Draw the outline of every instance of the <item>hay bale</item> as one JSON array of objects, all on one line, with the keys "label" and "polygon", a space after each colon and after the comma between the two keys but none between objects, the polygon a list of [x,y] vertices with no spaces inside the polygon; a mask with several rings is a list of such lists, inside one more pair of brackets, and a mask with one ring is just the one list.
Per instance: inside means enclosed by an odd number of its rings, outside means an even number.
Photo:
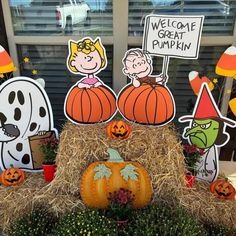
[{"label": "hay bale", "polygon": [[167,126],[158,128],[152,127],[147,127],[135,124],[131,124],[133,131],[131,137],[124,141],[118,141],[112,140],[106,136],[105,129],[106,125],[99,124],[86,126],[77,126],[69,122],[67,122],[61,135],[59,149],[57,157],[57,170],[55,178],[50,184],[46,185],[41,174],[30,174],[25,183],[17,187],[10,188],[0,187],[0,193],[3,200],[0,204],[1,224],[4,228],[8,227],[10,221],[12,221],[12,214],[16,217],[29,210],[36,204],[42,204],[58,215],[77,208],[83,209],[84,207],[79,195],[79,184],[81,175],[88,165],[92,162],[99,160],[104,160],[108,157],[107,148],[110,147],[118,150],[122,157],[126,160],[137,161],[144,165],[151,176],[154,192],[152,201],[157,203],[165,201],[170,204],[183,206],[194,214],[201,220],[206,220],[232,227],[236,227],[236,201],[223,201],[215,198],[209,191],[209,184],[200,182],[196,183],[193,189],[187,189],[185,183],[185,167],[182,147],[173,126]]},{"label": "hay bale", "polygon": [[[137,161],[144,165],[151,177],[154,191],[152,202],[158,202],[163,201],[175,205],[177,204],[183,206],[194,214],[201,220],[209,220],[216,223],[220,223],[232,227],[236,227],[236,201],[223,201],[215,198],[210,192],[208,183],[197,182],[193,189],[186,188],[185,175],[186,171],[182,149],[179,139],[173,126],[158,127],[147,127],[135,124],[131,124],[133,132],[130,138],[124,141],[117,141],[109,139],[105,132],[106,125],[101,124],[86,126],[77,126],[67,121],[62,133],[59,150],[57,158],[57,171],[55,179],[48,187],[47,192],[52,194],[60,192],[66,195],[75,196],[79,196],[79,184],[81,175],[86,168],[91,162],[99,160],[105,160],[108,155],[106,151],[110,147],[118,150],[122,157],[126,160],[130,160]],[[76,205],[82,207],[82,202]]]},{"label": "hay bale", "polygon": [[0,186],[0,194],[1,198],[0,205],[0,225],[3,230],[5,230],[8,226],[8,225],[25,212],[30,211],[33,205],[33,201],[32,200],[36,193],[44,186],[45,186],[45,182],[43,180],[42,174],[38,173],[34,173],[36,174],[27,174],[27,177],[24,183],[20,185],[10,187]]},{"label": "hay bale", "polygon": [[228,201],[217,199],[214,195],[210,193],[209,188],[209,183],[206,183],[198,181],[195,184],[193,189],[186,189],[183,194],[178,197],[179,204],[183,206],[190,211],[196,216],[203,222],[208,221],[212,222],[216,224],[222,224],[231,227],[236,228],[236,200],[228,200]]},{"label": "hay bale", "polygon": [[108,138],[105,132],[106,125],[77,126],[69,122],[67,122],[61,135],[59,151],[57,157],[57,169],[56,176],[49,188],[54,192],[63,192],[66,194],[71,194],[75,196],[79,196],[79,184],[81,175],[88,165],[92,162],[100,160],[105,160],[108,156],[107,151],[108,147],[118,150],[122,157],[127,160],[137,161],[144,165],[151,176],[154,190],[153,200],[158,199],[161,197],[172,199],[179,191],[181,192],[185,185],[185,179],[184,175],[185,169],[181,146],[177,139],[175,130],[173,128],[163,127],[159,128],[151,127],[147,127],[135,124],[131,124],[133,132],[130,138],[124,141],[119,141]]},{"label": "hay bale", "polygon": [[8,187],[0,186],[0,194],[1,198],[0,205],[0,228],[2,228],[4,233],[8,229],[11,223],[19,217],[26,213],[31,211],[36,206],[43,206],[53,213],[57,216],[71,210],[79,208],[82,209],[81,200],[71,195],[67,195],[60,193],[53,193],[47,192],[48,187],[48,183],[45,182],[42,173],[27,173],[27,177],[26,181],[22,184],[17,186]]},{"label": "hay bale", "polygon": [[39,206],[43,205],[51,212],[56,216],[59,216],[72,211],[76,209],[80,209],[81,210],[85,208],[80,198],[77,197],[69,194],[67,194],[60,192],[56,193],[56,194],[48,190],[51,188],[49,188],[50,184],[40,190],[33,198],[34,203]]}]

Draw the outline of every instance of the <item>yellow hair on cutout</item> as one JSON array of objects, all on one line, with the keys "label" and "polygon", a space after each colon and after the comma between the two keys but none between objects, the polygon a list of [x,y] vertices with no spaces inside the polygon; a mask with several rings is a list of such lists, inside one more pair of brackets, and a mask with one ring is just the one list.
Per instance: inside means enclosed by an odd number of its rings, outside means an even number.
[{"label": "yellow hair on cutout", "polygon": [[71,70],[73,72],[78,72],[78,71],[75,67],[71,65],[71,63],[75,58],[78,52],[80,52],[80,51],[86,54],[88,54],[92,52],[93,51],[97,50],[101,58],[102,63],[100,69],[105,67],[106,65],[107,60],[105,50],[102,44],[101,43],[99,38],[94,42],[89,38],[84,38],[83,40],[76,42],[72,40],[69,41],[69,49],[70,53],[68,57],[67,63],[69,70]]}]

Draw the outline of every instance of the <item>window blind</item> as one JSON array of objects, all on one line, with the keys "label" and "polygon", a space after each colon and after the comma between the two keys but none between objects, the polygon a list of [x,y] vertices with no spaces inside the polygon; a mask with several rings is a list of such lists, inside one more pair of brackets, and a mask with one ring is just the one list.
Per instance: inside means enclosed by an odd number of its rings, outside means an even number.
[{"label": "window blind", "polygon": [[185,15],[205,15],[204,25],[203,30],[203,35],[233,35],[234,24],[235,20],[236,10],[236,0],[197,0],[199,1],[191,0],[129,0],[129,36],[142,36],[143,32],[143,28],[146,15],[150,14]]},{"label": "window blind", "polygon": [[[66,60],[68,52],[67,46],[59,46],[25,45],[18,45],[18,52],[20,65],[21,75],[30,77],[35,79],[40,78],[44,79],[46,83],[46,91],[48,95],[51,102],[54,115],[54,123],[59,130],[66,119],[64,115],[63,109],[64,101],[65,97],[71,86],[75,84],[83,76],[71,74],[67,68],[66,64]],[[111,87],[113,83],[112,78],[112,64],[113,46],[105,46],[107,54],[108,62],[107,68],[99,73],[98,76],[105,84]],[[23,63],[23,57],[30,57],[30,63]],[[38,75],[34,76],[32,74],[32,69],[36,69],[38,71]]]},{"label": "window blind", "polygon": [[81,35],[79,36],[87,35],[95,36],[100,35],[112,35],[112,24],[113,20],[112,11],[112,1],[102,0],[85,0],[87,1],[79,0],[9,0],[11,11],[13,24],[15,35]]}]

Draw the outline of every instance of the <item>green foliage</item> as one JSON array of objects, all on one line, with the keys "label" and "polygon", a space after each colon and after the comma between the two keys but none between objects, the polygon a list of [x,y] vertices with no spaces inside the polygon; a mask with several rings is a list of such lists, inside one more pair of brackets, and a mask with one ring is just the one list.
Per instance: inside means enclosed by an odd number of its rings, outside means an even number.
[{"label": "green foliage", "polygon": [[125,229],[123,229],[120,235],[144,236],[154,236],[152,235],[161,236],[205,236],[206,234],[204,227],[192,216],[182,209],[178,208],[171,209],[170,207],[166,206],[154,206],[154,205],[142,210],[138,210],[134,213],[133,218]]},{"label": "green foliage", "polygon": [[46,210],[42,208],[39,208],[34,210],[30,213],[25,214],[21,217],[16,220],[10,227],[10,228],[7,233],[8,236],[45,236],[49,234],[54,226],[55,222],[55,217]]},{"label": "green foliage", "polygon": [[204,225],[197,221],[194,217],[184,210],[180,208],[165,206],[166,205],[158,206],[152,205],[145,209],[139,210],[132,210],[130,215],[129,224],[122,226],[118,226],[114,221],[109,219],[102,215],[102,211],[96,210],[92,210],[70,213],[64,216],[56,223],[56,218],[46,210],[42,208],[38,208],[29,213],[24,215],[16,220],[11,226],[6,235],[9,236],[78,236],[82,235],[87,236],[154,236],[236,236],[236,230],[228,228],[222,225],[218,225],[207,222]]},{"label": "green foliage", "polygon": [[207,235],[210,236],[235,236],[236,234],[236,229],[231,229],[227,227],[222,225],[218,225],[210,223],[206,223],[208,224],[205,224],[205,228],[207,232]]},{"label": "green foliage", "polygon": [[118,120],[119,121],[123,120],[123,118],[121,114],[119,113],[117,113],[114,118],[113,120]]},{"label": "green foliage", "polygon": [[203,150],[199,149],[196,145],[185,144],[183,145],[184,149],[184,153],[186,166],[188,170],[192,175],[196,175],[197,173],[197,165],[200,161],[202,157],[200,156],[203,155]]},{"label": "green foliage", "polygon": [[55,162],[56,157],[57,153],[58,145],[59,143],[57,139],[52,138],[49,138],[42,140],[41,147],[40,147],[42,151],[44,156],[43,163],[46,164],[54,164]]},{"label": "green foliage", "polygon": [[70,213],[61,218],[61,220],[56,225],[54,230],[52,234],[52,236],[78,236],[82,235],[91,236],[100,236],[106,235],[113,236],[117,235],[117,231],[116,224],[108,219],[104,216],[100,215],[98,211],[94,210],[90,211],[85,211],[73,213]]}]

